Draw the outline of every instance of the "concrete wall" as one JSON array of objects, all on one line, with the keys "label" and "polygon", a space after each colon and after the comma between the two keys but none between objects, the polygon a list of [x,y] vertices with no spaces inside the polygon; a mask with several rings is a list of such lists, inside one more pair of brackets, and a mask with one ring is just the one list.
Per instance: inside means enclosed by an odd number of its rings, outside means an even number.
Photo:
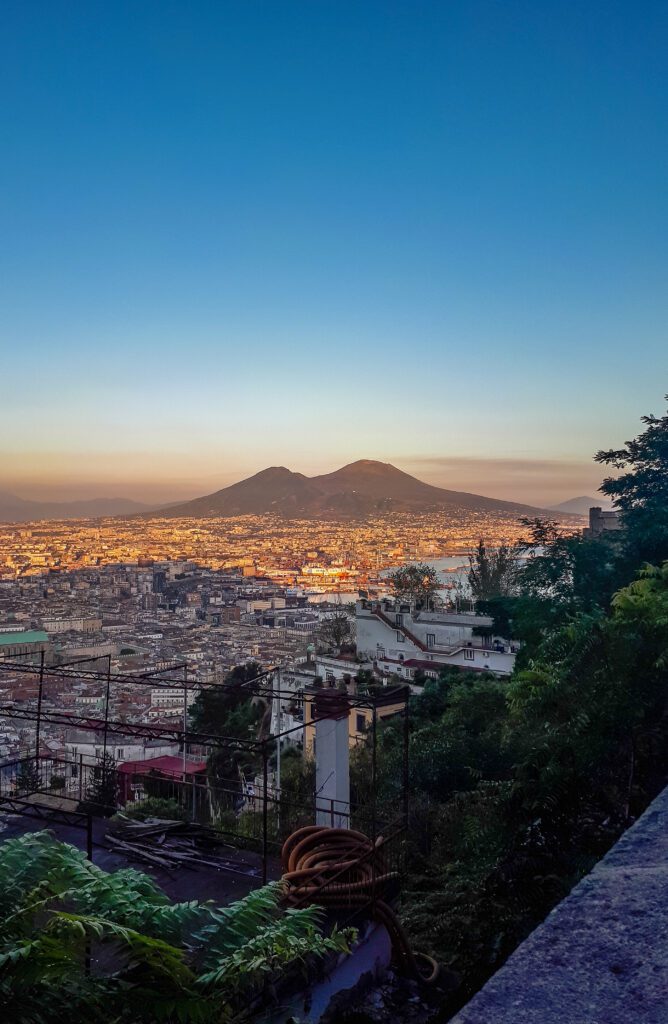
[{"label": "concrete wall", "polygon": [[668,1020],[668,792],[667,788],[590,873],[509,958],[506,964],[453,1020],[450,1024],[665,1024]]}]

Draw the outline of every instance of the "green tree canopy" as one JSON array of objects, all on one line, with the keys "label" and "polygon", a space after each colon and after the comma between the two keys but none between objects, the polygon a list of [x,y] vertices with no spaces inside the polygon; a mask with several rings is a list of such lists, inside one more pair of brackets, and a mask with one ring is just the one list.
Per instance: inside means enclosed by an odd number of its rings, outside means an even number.
[{"label": "green tree canopy", "polygon": [[19,794],[24,795],[35,792],[39,787],[40,780],[39,775],[38,764],[34,757],[28,757],[23,759],[20,763],[16,777],[16,789]]},{"label": "green tree canopy", "polygon": [[259,675],[262,669],[258,662],[249,662],[235,667],[226,677],[223,683],[201,689],[190,710],[191,727],[196,731],[221,736],[220,746],[213,747],[208,759],[208,773],[214,788],[212,795],[213,802],[218,810],[228,810],[233,806],[240,787],[239,769],[253,773],[260,764],[259,753],[238,741],[256,740],[265,710],[264,706],[254,698],[251,691],[245,684]]},{"label": "green tree canopy", "polygon": [[435,598],[440,585],[437,572],[433,567],[425,563],[419,562],[400,567],[388,575],[387,579],[393,589],[396,598],[401,601],[405,601],[415,605],[419,608],[426,608]]},{"label": "green tree canopy", "polygon": [[500,544],[496,549],[489,549],[481,537],[474,554],[469,555],[469,566],[468,581],[472,596],[477,601],[485,601],[504,596],[509,596],[515,588],[515,578],[517,570],[519,553],[517,549],[505,543]]},{"label": "green tree canopy", "polygon": [[350,615],[342,610],[322,619],[318,631],[318,638],[327,649],[336,650],[354,641],[354,626]]},{"label": "green tree canopy", "polygon": [[644,560],[658,565],[668,558],[668,414],[661,417],[648,415],[641,417],[646,429],[634,439],[627,442],[622,448],[599,451],[595,457],[596,462],[624,472],[605,478],[600,490],[611,499],[620,511],[626,534],[628,562],[632,565]]},{"label": "green tree canopy", "polygon": [[237,736],[248,739],[248,729],[257,716],[251,709],[251,691],[243,685],[258,676],[263,668],[255,660],[235,667],[227,675],[223,683],[199,689],[197,696],[190,709],[190,723],[194,731],[218,734],[224,736]]},{"label": "green tree canopy", "polygon": [[80,805],[80,810],[96,815],[107,816],[112,815],[117,805],[118,791],[118,775],[116,762],[111,754],[107,753],[95,763],[92,769],[85,799]]}]

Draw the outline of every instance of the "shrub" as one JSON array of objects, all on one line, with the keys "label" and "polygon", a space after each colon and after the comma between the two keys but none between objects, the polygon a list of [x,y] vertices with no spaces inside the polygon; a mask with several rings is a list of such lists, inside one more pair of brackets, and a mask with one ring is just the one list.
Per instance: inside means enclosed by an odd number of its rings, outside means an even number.
[{"label": "shrub", "polygon": [[190,816],[186,808],[180,806],[176,800],[156,797],[149,797],[143,801],[128,805],[124,808],[122,814],[134,820],[144,820],[148,818],[155,818],[186,821],[190,820]]}]

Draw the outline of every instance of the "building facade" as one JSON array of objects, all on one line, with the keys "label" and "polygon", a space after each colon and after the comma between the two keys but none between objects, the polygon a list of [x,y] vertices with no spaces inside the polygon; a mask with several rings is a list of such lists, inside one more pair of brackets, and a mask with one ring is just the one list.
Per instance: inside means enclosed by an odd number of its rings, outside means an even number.
[{"label": "building facade", "polygon": [[[435,677],[443,666],[480,671],[489,671],[501,676],[509,676],[514,668],[516,646],[503,638],[491,635],[494,622],[490,617],[442,610],[436,611],[417,611],[409,605],[388,599],[384,600],[359,600],[356,605],[357,652],[359,658],[373,663],[374,669],[382,674],[393,673],[410,681],[418,671]],[[489,635],[479,636],[480,629],[486,631]]]}]

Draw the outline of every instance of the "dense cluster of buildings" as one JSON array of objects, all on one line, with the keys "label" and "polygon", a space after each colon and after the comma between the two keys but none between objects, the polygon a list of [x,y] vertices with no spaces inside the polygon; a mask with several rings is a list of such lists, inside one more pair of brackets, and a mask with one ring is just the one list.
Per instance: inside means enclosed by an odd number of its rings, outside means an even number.
[{"label": "dense cluster of buildings", "polygon": [[[388,566],[412,559],[458,554],[461,562],[483,529],[490,536],[490,524],[469,522],[466,532],[454,530],[436,516],[418,523],[406,514],[368,524],[298,522],[251,516],[215,521],[109,521],[0,526],[0,706],[4,708],[37,707],[37,666],[70,666],[67,680],[55,685],[47,674],[41,698],[41,710],[59,712],[60,720],[47,719],[39,737],[41,755],[95,760],[104,749],[96,723],[106,716],[121,723],[163,726],[185,722],[198,688],[220,685],[234,666],[252,661],[280,669],[280,685],[289,697],[278,703],[272,733],[292,728],[291,741],[313,745],[309,701],[289,700],[325,687],[357,692],[359,679],[419,686],[446,667],[510,675],[517,650],[509,639],[493,635],[492,621],[448,604],[422,609],[390,599],[382,574]],[[178,741],[117,732],[104,748],[121,764],[179,756]],[[0,758],[5,762],[35,748],[34,722],[9,713],[0,718]],[[357,646],[332,650],[322,639],[324,619],[348,615]],[[368,729],[363,710],[351,717],[350,742],[357,742]],[[512,540],[510,526],[494,520],[494,530]],[[391,701],[380,711],[381,716],[396,712]],[[18,663],[36,670],[18,671]]]},{"label": "dense cluster of buildings", "polygon": [[412,559],[431,559],[447,555],[465,555],[483,535],[491,545],[500,540],[512,541],[522,532],[515,515],[469,511],[458,519],[447,513],[415,514],[395,512],[363,522],[284,519],[273,515],[251,515],[214,519],[108,519],[0,525],[0,578],[21,578],[39,576],[49,569],[67,570],[93,568],[141,561],[192,562],[214,569],[230,570],[239,569],[249,575],[262,575],[284,585],[329,590],[355,590],[371,581],[381,569]]},{"label": "dense cluster of buildings", "polygon": [[[81,721],[98,722],[107,714],[113,721],[162,725],[183,721],[199,687],[221,685],[232,667],[250,661],[281,669],[281,687],[297,695],[318,686],[356,688],[355,678],[361,673],[375,678],[380,685],[389,681],[417,685],[447,665],[510,674],[515,651],[503,638],[476,635],[476,627],[492,625],[485,619],[453,610],[419,611],[383,597],[358,599],[355,606],[279,585],[270,579],[245,575],[243,571],[203,569],[190,562],[145,562],[43,574],[0,582],[0,704],[6,708],[37,706],[37,667],[43,658],[47,670],[68,665],[69,678],[55,682],[47,672],[41,702],[42,712],[55,711],[72,716],[74,724],[46,722],[40,738],[43,756],[99,757],[103,748],[100,730],[80,728]],[[125,761],[177,755],[178,743],[115,734],[107,749],[116,760]],[[11,716],[0,718],[0,758],[19,757],[34,745],[34,724]],[[345,615],[356,626],[357,646],[333,651],[320,641],[324,619]],[[285,705],[275,731],[294,728],[291,742],[311,742],[303,711]],[[364,733],[364,722],[351,724],[352,740]],[[305,737],[297,733],[300,723],[307,727]],[[32,671],[19,671],[18,666],[33,666]],[[141,677],[141,686],[127,681]],[[86,672],[102,673],[91,679]]]}]

